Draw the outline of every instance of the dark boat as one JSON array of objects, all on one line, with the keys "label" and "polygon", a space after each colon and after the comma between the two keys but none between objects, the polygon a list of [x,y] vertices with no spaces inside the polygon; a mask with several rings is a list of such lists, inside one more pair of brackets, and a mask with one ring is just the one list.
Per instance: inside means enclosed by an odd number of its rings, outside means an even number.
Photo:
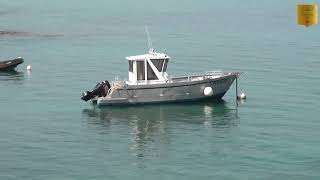
[{"label": "dark boat", "polygon": [[11,60],[1,61],[0,62],[0,71],[5,71],[14,70],[15,67],[24,62],[23,58],[19,57]]}]

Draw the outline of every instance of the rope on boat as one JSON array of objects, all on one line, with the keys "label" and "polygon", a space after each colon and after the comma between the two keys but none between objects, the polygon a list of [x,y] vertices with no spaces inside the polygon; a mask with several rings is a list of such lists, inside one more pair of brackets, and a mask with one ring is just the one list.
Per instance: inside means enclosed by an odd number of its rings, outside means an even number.
[{"label": "rope on boat", "polygon": [[112,86],[111,87],[108,91],[107,93],[108,97],[112,97],[110,96],[112,95],[114,91],[118,90],[118,89],[123,87],[126,91],[126,93],[127,93],[129,97],[133,98],[133,96],[129,94],[127,87],[127,85],[125,84],[123,85],[119,82],[113,82]]},{"label": "rope on boat", "polygon": [[109,89],[107,93],[108,97],[111,97],[112,93],[121,87],[121,84],[116,82],[113,82],[111,88]]}]

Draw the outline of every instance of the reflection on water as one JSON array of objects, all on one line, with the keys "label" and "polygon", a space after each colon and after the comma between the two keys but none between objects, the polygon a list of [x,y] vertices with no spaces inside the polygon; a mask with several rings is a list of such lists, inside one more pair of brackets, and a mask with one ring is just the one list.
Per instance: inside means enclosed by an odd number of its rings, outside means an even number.
[{"label": "reflection on water", "polygon": [[19,81],[24,80],[24,74],[23,72],[11,71],[0,71],[0,81]]},{"label": "reflection on water", "polygon": [[229,104],[224,101],[220,101],[218,102],[186,103],[184,104],[169,104],[147,105],[112,107],[108,107],[100,108],[94,107],[91,109],[85,109],[82,111],[83,115],[87,120],[89,125],[93,125],[101,131],[101,126],[106,131],[119,128],[119,126],[127,128],[128,134],[132,142],[129,148],[135,152],[137,157],[143,157],[150,153],[154,153],[150,156],[159,156],[159,154],[166,145],[170,143],[170,133],[180,126],[183,126],[187,128],[208,128],[230,128],[238,125],[237,112],[234,104]]},{"label": "reflection on water", "polygon": [[112,120],[116,121],[119,123],[124,123],[129,125],[136,121],[139,121],[139,125],[142,126],[147,124],[151,122],[163,122],[168,121],[185,123],[198,124],[204,123],[213,127],[228,127],[233,126],[237,124],[236,119],[237,116],[235,106],[231,103],[227,106],[228,103],[222,100],[221,101],[211,102],[207,102],[176,104],[163,104],[147,105],[125,106],[113,107],[115,106],[99,107],[94,106],[90,109],[83,109],[82,113],[88,118],[90,124],[99,124],[103,126],[110,126]]},{"label": "reflection on water", "polygon": [[241,99],[236,101],[238,102],[236,103],[241,104],[245,104],[246,100],[247,99]]}]

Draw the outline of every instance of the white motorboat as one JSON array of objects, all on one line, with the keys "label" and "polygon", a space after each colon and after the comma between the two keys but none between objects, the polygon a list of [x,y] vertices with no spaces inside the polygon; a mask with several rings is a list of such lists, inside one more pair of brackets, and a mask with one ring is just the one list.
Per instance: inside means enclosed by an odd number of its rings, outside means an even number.
[{"label": "white motorboat", "polygon": [[100,105],[116,105],[133,104],[150,103],[171,102],[192,101],[208,99],[221,99],[229,89],[233,82],[240,74],[239,72],[231,72],[211,71],[194,75],[188,75],[177,77],[172,77],[168,75],[167,70],[170,58],[167,54],[155,52],[152,48],[148,53],[140,55],[126,57],[129,67],[128,76],[128,80],[117,80],[110,83],[108,81],[104,81],[98,84],[93,91],[87,91],[83,93],[81,99],[86,101],[90,100],[95,104]]}]

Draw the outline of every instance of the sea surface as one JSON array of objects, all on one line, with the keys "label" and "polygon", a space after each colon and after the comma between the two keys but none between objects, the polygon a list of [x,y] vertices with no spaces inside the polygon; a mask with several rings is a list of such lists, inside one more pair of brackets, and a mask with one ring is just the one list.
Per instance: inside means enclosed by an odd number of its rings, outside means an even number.
[{"label": "sea surface", "polygon": [[[320,25],[309,27],[298,26],[296,20],[297,3],[320,3],[316,1],[269,0],[261,1],[164,0],[160,1],[109,0],[101,1],[56,0],[52,1],[34,0],[22,1],[0,0],[0,31],[9,31],[13,33],[0,35],[0,59],[6,59],[22,56],[26,61],[13,73],[0,73],[0,180],[39,180],[138,179],[238,179],[320,179]],[[145,30],[147,24],[155,51],[165,52],[172,58],[168,68],[169,74],[187,74],[212,70],[238,71],[244,73],[239,80],[239,88],[247,94],[247,100],[237,106],[235,98],[234,84],[220,102],[210,102],[97,108],[80,100],[80,96],[83,91],[92,89],[97,82],[127,77],[128,64],[124,57],[148,52],[148,45]],[[32,72],[25,71],[28,64],[32,65]]]}]

